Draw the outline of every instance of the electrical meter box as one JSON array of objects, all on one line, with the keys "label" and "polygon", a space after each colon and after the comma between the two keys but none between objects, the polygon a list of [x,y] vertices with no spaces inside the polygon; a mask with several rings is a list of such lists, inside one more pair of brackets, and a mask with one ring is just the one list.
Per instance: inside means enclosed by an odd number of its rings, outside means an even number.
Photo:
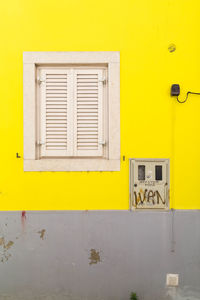
[{"label": "electrical meter box", "polygon": [[130,159],[130,207],[132,210],[139,209],[168,209],[169,205],[169,159]]}]

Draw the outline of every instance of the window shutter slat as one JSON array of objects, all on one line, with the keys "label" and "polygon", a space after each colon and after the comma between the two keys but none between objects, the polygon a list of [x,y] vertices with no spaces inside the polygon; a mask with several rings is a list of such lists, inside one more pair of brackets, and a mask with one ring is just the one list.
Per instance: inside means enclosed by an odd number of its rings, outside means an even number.
[{"label": "window shutter slat", "polygon": [[102,81],[103,77],[103,70],[95,69],[79,69],[74,71],[74,93],[75,97],[74,102],[74,153],[75,156],[103,156],[102,138],[103,140],[102,119],[103,119],[102,112],[102,107],[103,103],[102,99],[103,95],[103,85]]},{"label": "window shutter slat", "polygon": [[55,157],[69,156],[73,150],[73,148],[69,137],[71,129],[70,128],[69,118],[70,104],[70,96],[71,91],[69,82],[70,80],[70,71],[68,70],[58,69],[42,69],[40,72],[40,76],[42,81],[40,85],[41,101],[40,105],[41,109],[40,114],[40,139],[39,143],[41,147],[40,146],[41,157]]}]

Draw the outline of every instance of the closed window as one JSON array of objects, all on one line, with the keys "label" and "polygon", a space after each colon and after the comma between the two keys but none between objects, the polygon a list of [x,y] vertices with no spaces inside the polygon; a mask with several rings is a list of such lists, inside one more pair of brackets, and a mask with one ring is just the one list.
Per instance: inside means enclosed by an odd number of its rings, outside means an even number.
[{"label": "closed window", "polygon": [[120,138],[119,134],[120,130],[119,125],[120,114],[119,107],[119,55],[115,52],[67,52],[61,53],[47,52],[26,52],[24,55],[24,171],[117,171],[120,167]]},{"label": "closed window", "polygon": [[79,68],[74,67],[72,68],[39,68],[39,104],[40,108],[39,117],[39,122],[40,126],[39,131],[39,152],[40,157],[102,157],[105,155],[107,126],[106,103],[107,86],[106,84],[107,72],[106,68],[91,68],[87,67]]}]

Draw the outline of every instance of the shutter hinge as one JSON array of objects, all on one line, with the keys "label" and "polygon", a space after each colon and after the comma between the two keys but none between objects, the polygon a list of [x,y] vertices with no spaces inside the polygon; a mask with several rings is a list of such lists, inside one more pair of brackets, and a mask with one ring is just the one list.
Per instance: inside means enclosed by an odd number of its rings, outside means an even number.
[{"label": "shutter hinge", "polygon": [[98,81],[103,83],[101,84],[106,84],[107,83],[107,79],[105,78],[104,78],[101,80]]},{"label": "shutter hinge", "polygon": [[37,143],[38,146],[41,146],[45,144],[45,142],[39,141]]},{"label": "shutter hinge", "polygon": [[104,140],[102,141],[101,142],[100,140],[99,145],[105,145],[106,143],[106,141]]},{"label": "shutter hinge", "polygon": [[39,77],[37,77],[37,82],[39,85],[45,82],[45,80]]}]

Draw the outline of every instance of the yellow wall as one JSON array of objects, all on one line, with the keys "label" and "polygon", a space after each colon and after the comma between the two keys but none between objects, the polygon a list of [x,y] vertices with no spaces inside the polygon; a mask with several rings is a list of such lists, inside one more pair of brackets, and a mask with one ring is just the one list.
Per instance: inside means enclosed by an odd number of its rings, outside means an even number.
[{"label": "yellow wall", "polygon": [[[0,55],[1,59],[0,76],[0,136],[1,140],[0,155],[0,210],[43,209],[129,209],[129,169],[128,158],[133,157],[171,158],[171,207],[179,209],[200,209],[199,181],[200,167],[199,149],[200,145],[200,96],[190,96],[187,103],[179,104],[169,96],[171,83],[181,83],[183,98],[187,90],[200,91],[200,40],[199,36],[200,20],[200,0],[194,0],[78,0],[13,0],[0,2]],[[77,172],[61,173],[23,172],[23,159],[16,159],[16,152],[23,156],[23,112],[22,55],[23,51],[120,51],[121,55],[121,157],[125,154],[125,162],[121,160],[121,172]],[[175,43],[176,51],[169,53],[168,46]]]}]

